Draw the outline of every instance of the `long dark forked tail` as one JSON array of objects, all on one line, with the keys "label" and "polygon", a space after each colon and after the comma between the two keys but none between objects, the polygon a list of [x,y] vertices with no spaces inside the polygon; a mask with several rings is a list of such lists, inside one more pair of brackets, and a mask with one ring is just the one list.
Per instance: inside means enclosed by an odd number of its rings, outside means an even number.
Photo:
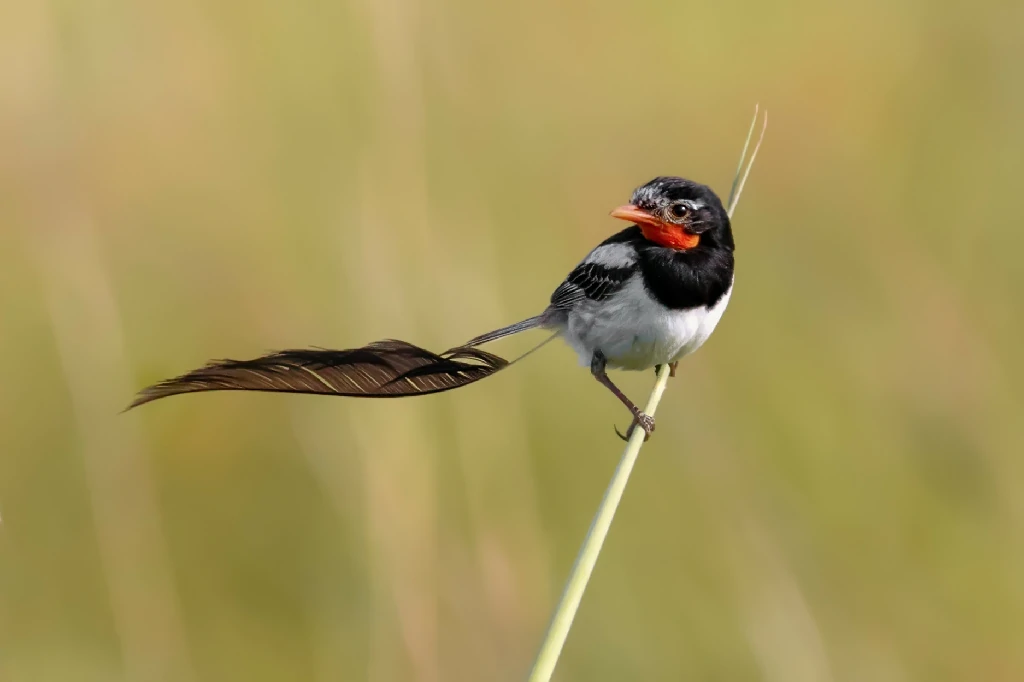
[{"label": "long dark forked tail", "polygon": [[501,357],[474,347],[487,342],[540,326],[542,318],[538,316],[477,337],[462,345],[437,354],[403,341],[391,340],[376,342],[360,348],[344,350],[313,349],[285,350],[247,361],[227,360],[214,361],[203,367],[143,389],[126,409],[133,408],[151,401],[177,394],[223,390],[259,391],[384,398],[431,394],[461,387],[489,376],[512,364]]}]

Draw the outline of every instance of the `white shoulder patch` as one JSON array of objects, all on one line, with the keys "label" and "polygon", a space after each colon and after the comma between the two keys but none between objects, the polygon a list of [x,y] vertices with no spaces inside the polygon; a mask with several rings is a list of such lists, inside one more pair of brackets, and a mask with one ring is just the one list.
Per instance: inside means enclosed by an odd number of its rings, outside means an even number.
[{"label": "white shoulder patch", "polygon": [[584,259],[583,263],[598,265],[611,268],[622,268],[632,266],[636,261],[636,252],[634,247],[630,244],[614,243],[597,247]]}]

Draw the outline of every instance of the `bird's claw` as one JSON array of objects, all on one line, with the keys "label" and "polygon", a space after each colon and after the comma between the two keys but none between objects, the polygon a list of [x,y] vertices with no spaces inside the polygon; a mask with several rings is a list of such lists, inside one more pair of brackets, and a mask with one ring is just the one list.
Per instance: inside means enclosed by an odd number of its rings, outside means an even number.
[{"label": "bird's claw", "polygon": [[633,421],[625,435],[620,432],[616,425],[615,431],[619,438],[624,441],[628,441],[638,424],[645,432],[644,442],[648,441],[655,428],[655,421],[653,417],[641,412]]},{"label": "bird's claw", "polygon": [[[675,361],[668,364],[669,368],[669,377],[675,377],[679,361]],[[655,365],[654,369],[656,376],[660,371],[662,365],[658,364],[660,365]]]}]

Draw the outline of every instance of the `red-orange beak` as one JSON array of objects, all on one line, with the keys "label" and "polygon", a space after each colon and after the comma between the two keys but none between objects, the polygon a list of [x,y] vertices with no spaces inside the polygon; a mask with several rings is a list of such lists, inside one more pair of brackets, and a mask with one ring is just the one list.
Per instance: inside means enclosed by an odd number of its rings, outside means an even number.
[{"label": "red-orange beak", "polygon": [[636,205],[628,204],[619,207],[611,211],[610,215],[615,218],[626,220],[641,225],[655,226],[660,225],[662,221]]},{"label": "red-orange beak", "polygon": [[700,241],[700,236],[688,232],[681,226],[666,222],[635,205],[630,204],[618,207],[610,213],[612,217],[629,221],[639,225],[646,239],[663,246],[679,250],[687,250],[696,247]]}]

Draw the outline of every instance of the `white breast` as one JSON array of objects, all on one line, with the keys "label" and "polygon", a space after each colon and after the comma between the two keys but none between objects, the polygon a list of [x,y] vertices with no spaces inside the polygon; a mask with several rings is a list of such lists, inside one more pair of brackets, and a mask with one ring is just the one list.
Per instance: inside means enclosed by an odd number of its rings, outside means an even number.
[{"label": "white breast", "polygon": [[732,285],[713,307],[702,306],[683,310],[670,310],[652,298],[643,286],[640,276],[636,274],[616,295],[604,301],[583,301],[569,313],[564,335],[568,343],[577,351],[581,365],[589,365],[595,350],[600,350],[608,360],[609,366],[629,370],[644,370],[659,364],[675,361],[699,348],[712,334],[727,306],[731,295]]}]

